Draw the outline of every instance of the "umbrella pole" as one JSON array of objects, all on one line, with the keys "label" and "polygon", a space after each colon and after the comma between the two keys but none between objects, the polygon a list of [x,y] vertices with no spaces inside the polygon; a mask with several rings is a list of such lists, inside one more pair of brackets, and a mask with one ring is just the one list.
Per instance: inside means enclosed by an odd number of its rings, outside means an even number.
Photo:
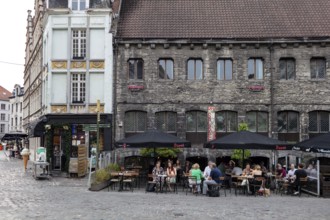
[{"label": "umbrella pole", "polygon": [[243,149],[242,162],[242,166],[244,169],[244,157],[245,149]]}]

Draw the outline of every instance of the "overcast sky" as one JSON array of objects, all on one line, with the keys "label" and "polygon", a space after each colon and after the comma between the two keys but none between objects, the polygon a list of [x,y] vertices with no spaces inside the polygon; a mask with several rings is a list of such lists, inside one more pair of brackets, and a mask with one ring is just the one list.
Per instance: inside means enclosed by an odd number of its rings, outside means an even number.
[{"label": "overcast sky", "polygon": [[[27,10],[34,10],[34,0],[20,0],[18,1],[10,0],[7,1],[1,1],[0,14],[0,25],[1,29],[0,42],[0,85],[7,89],[11,92],[15,84],[19,84],[23,86],[23,78],[25,50],[26,29],[27,21]],[[23,64],[21,65],[14,65],[3,63],[4,62]]]}]

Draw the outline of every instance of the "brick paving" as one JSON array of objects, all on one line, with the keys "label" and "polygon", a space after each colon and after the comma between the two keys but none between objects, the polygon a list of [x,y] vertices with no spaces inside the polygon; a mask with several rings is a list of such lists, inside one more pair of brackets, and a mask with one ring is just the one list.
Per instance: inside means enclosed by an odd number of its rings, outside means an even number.
[{"label": "brick paving", "polygon": [[142,189],[131,192],[121,192],[104,190],[99,192],[91,192],[87,190],[87,178],[80,179],[55,177],[50,180],[41,180],[37,181],[32,178],[32,170],[30,169],[25,173],[23,169],[23,160],[13,159],[8,162],[0,151],[0,219],[10,220],[15,219],[89,219],[93,220],[110,219],[120,220],[131,219],[190,219],[272,219],[329,219],[330,211],[329,207],[330,203],[329,199],[310,197],[304,196],[300,197],[271,195],[267,198],[262,197],[246,196],[230,194],[225,197],[223,195],[219,198],[211,198],[203,196],[185,195],[179,187],[179,194],[165,194],[145,193]]}]

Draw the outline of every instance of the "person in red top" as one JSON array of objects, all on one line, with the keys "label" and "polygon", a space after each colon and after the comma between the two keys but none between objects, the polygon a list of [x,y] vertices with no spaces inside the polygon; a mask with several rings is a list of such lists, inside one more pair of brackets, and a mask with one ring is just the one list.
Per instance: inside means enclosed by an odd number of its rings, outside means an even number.
[{"label": "person in red top", "polygon": [[276,176],[279,178],[283,178],[286,177],[286,171],[282,166],[282,165],[278,163],[277,166],[276,172]]}]

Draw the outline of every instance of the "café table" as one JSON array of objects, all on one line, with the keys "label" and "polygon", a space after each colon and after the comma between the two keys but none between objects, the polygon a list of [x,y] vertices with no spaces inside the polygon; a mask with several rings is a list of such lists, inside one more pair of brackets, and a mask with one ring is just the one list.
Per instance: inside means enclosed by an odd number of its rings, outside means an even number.
[{"label": "caf\u00e9 table", "polygon": [[158,179],[159,177],[160,190],[158,191],[163,192],[162,181],[163,180],[165,185],[166,181],[167,175],[163,174],[157,174]]}]

